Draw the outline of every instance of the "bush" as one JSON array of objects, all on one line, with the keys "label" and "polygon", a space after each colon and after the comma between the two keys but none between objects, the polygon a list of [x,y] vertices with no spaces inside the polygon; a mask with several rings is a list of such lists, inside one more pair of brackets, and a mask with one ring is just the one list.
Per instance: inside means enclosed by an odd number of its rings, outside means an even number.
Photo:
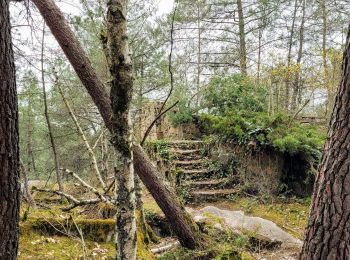
[{"label": "bush", "polygon": [[200,119],[202,130],[207,134],[214,134],[218,135],[225,141],[230,141],[235,142],[241,145],[251,145],[257,149],[261,148],[272,147],[276,150],[285,153],[294,154],[301,153],[308,157],[319,158],[325,138],[325,134],[319,132],[315,127],[303,125],[286,115],[280,114],[273,116],[269,116],[264,112],[258,112],[238,111],[233,109],[231,110],[226,110],[224,114],[219,116],[208,114],[201,114]]},{"label": "bush", "polygon": [[243,110],[259,112],[265,111],[267,106],[265,101],[267,93],[264,87],[259,85],[255,85],[249,78],[238,74],[227,77],[216,76],[212,78],[204,94],[204,98],[202,108],[209,109],[210,113],[218,115],[224,113],[228,109],[234,108],[238,110]]}]

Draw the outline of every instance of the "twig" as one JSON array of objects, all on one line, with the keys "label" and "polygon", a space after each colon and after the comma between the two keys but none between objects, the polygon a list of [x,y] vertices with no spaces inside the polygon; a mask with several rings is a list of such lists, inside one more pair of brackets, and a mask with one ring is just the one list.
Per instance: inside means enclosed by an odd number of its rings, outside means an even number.
[{"label": "twig", "polygon": [[102,130],[101,133],[95,142],[95,143],[92,147],[93,151],[95,149],[98,143],[103,135],[107,130]]},{"label": "twig", "polygon": [[104,182],[98,167],[97,161],[93,150],[90,145],[84,132],[79,123],[77,118],[74,113],[72,108],[64,94],[63,90],[60,85],[57,73],[55,70],[53,72],[55,77],[54,82],[59,92],[71,118],[74,123],[75,126],[78,134],[82,140],[88,152],[91,163],[91,167],[102,187],[105,188],[106,186]]},{"label": "twig", "polygon": [[113,179],[112,183],[110,185],[106,190],[104,194],[107,194],[114,185],[115,183],[115,179]]},{"label": "twig", "polygon": [[77,180],[85,187],[90,191],[94,193],[101,201],[111,204],[113,204],[113,202],[98,191],[98,190],[87,183],[76,174],[70,170],[61,168],[62,172],[66,174],[68,174],[75,178]]},{"label": "twig", "polygon": [[82,229],[79,228],[74,219],[70,214],[70,219],[71,219],[75,227],[76,228],[81,239],[83,252],[83,258],[86,259],[86,246],[83,235]]},{"label": "twig", "polygon": [[40,192],[48,193],[53,194],[54,194],[65,197],[66,198],[72,203],[79,203],[79,200],[77,199],[73,196],[64,192],[56,190],[42,189],[38,189],[40,188],[33,187],[33,190]]},{"label": "twig", "polygon": [[173,108],[180,102],[178,101],[177,101],[167,109],[164,111],[158,114],[147,129],[141,142],[141,146],[143,146],[151,130],[156,122],[165,114]]},{"label": "twig", "polygon": [[68,199],[71,204],[71,205],[65,208],[62,208],[63,211],[69,211],[77,207],[82,206],[96,204],[101,202],[101,199],[99,198],[83,200],[79,200],[77,199],[73,196],[64,192],[58,191],[57,190],[41,189],[34,188],[36,191],[53,194],[59,195],[64,197]]},{"label": "twig", "polygon": [[158,114],[156,117],[149,126],[146,131],[141,142],[142,147],[147,138],[151,130],[155,124],[161,117],[163,115],[172,108],[178,103],[178,101],[172,106],[163,113],[163,111],[173,91],[174,87],[174,79],[172,67],[172,59],[174,43],[174,36],[173,38],[174,31],[174,27],[175,17],[177,9],[177,0],[175,0],[174,6],[174,10],[173,12],[171,25],[170,38],[170,44],[169,63],[168,68],[170,75],[170,89],[168,94],[160,109]]},{"label": "twig", "polygon": [[292,118],[295,119],[302,110],[307,106],[310,101],[310,99],[307,99],[303,105],[296,111]]}]

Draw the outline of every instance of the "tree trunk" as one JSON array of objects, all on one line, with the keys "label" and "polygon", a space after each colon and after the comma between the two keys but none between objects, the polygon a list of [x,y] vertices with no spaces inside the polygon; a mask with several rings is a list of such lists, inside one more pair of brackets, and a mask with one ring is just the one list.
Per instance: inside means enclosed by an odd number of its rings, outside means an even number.
[{"label": "tree trunk", "polygon": [[136,259],[136,225],[135,210],[136,206],[132,143],[132,129],[130,117],[130,112],[133,90],[133,82],[132,67],[128,44],[127,31],[127,8],[128,0],[109,0],[107,3],[107,34],[110,63],[110,73],[112,78],[111,87],[112,125],[112,142],[117,154],[116,165],[117,170],[115,176],[117,209],[116,216],[116,239],[117,259],[128,259],[132,260]]},{"label": "tree trunk", "polygon": [[293,15],[291,29],[288,46],[287,65],[286,79],[285,82],[285,98],[284,107],[287,112],[289,110],[290,100],[290,69],[292,57],[291,56],[292,52],[293,42],[295,27],[295,23],[298,6],[298,0],[295,0],[294,6],[294,10]]},{"label": "tree trunk", "polygon": [[[152,193],[160,208],[165,212],[163,213],[167,212],[166,216],[174,230],[179,239],[181,244],[186,246],[190,248],[195,248],[198,244],[197,238],[192,236],[199,230],[192,228],[196,226],[191,217],[185,212],[184,208],[180,206],[180,203],[171,191],[171,190],[165,187],[159,177],[157,170],[149,159],[145,161],[146,155],[140,146],[136,145],[134,147],[134,161],[135,169],[141,179],[149,191],[156,191]],[[172,204],[167,202],[172,201]]]},{"label": "tree trunk", "polygon": [[327,90],[327,99],[325,111],[325,116],[327,117],[330,115],[332,107],[333,107],[334,101],[333,99],[334,97],[329,85],[328,73],[327,64],[327,32],[328,28],[327,13],[327,9],[326,0],[321,0],[320,3],[321,7],[322,21],[322,56],[323,76],[323,81],[324,89]]},{"label": "tree trunk", "polygon": [[47,125],[50,143],[51,143],[51,147],[54,159],[55,170],[57,182],[59,189],[59,191],[63,192],[64,188],[62,182],[58,157],[56,146],[52,130],[51,123],[48,111],[47,97],[46,92],[45,76],[44,65],[44,51],[45,29],[45,23],[42,30],[41,54],[41,73],[42,87],[43,95],[44,109],[44,113]]},{"label": "tree trunk", "polygon": [[299,94],[300,90],[300,81],[301,61],[303,53],[304,33],[305,18],[306,0],[303,0],[302,5],[302,18],[300,26],[299,35],[299,47],[298,51],[297,62],[298,70],[295,76],[293,84],[293,89],[291,105],[291,111],[295,111],[297,107],[297,98]]},{"label": "tree trunk", "polygon": [[106,185],[103,179],[98,166],[95,154],[88,141],[85,135],[83,130],[80,125],[77,118],[74,113],[67,99],[66,98],[62,89],[59,82],[55,81],[56,85],[64,103],[72,119],[77,130],[77,132],[84,144],[86,148],[89,155],[90,163],[90,167],[101,186],[104,190],[106,187]]},{"label": "tree trunk", "polygon": [[31,95],[28,95],[28,100],[27,121],[27,164],[26,162],[27,167],[26,170],[23,164],[21,163],[21,172],[23,177],[24,183],[24,192],[27,199],[29,203],[32,207],[36,207],[30,191],[28,184],[29,178],[29,174],[32,170],[32,168],[34,172],[35,160],[34,162],[33,147],[33,117],[32,104],[32,100]]},{"label": "tree trunk", "polygon": [[257,83],[260,84],[261,68],[261,60],[262,44],[263,28],[259,28],[258,43],[258,53],[257,70]]},{"label": "tree trunk", "polygon": [[337,95],[328,133],[328,137],[325,145],[323,155],[314,187],[312,206],[306,231],[305,240],[300,257],[301,260],[312,259],[349,259],[350,257],[350,185],[350,156],[350,112],[349,108],[350,98],[350,26],[344,56],[342,70],[342,80]]},{"label": "tree trunk", "polygon": [[201,56],[201,47],[202,42],[201,37],[202,39],[201,16],[201,9],[200,2],[197,2],[197,17],[198,37],[198,42],[197,61],[197,79],[196,99],[196,108],[199,109],[200,103],[200,99],[201,79],[201,61],[202,63]]},{"label": "tree trunk", "polygon": [[12,260],[17,259],[19,231],[18,223],[19,219],[20,193],[19,178],[19,149],[18,126],[18,115],[17,96],[14,59],[12,46],[10,18],[9,11],[9,0],[0,1],[0,22],[1,26],[0,35],[0,123],[0,235],[0,259]]},{"label": "tree trunk", "polygon": [[[106,90],[102,82],[98,77],[95,71],[92,67],[89,60],[77,39],[70,28],[62,13],[52,0],[32,0],[40,11],[50,29],[77,73],[83,84],[86,88],[98,109],[108,129],[112,132],[112,119],[111,121],[112,110]],[[171,193],[157,176],[161,174],[149,167],[146,168],[140,167],[136,164],[149,165],[151,161],[141,149],[134,145],[134,163],[135,171],[139,176],[160,207],[171,224],[174,224],[173,228],[183,246],[193,248],[200,245],[201,238],[197,232],[197,227],[190,216],[186,212],[181,205],[176,199],[176,195],[172,192],[170,196],[162,196]],[[182,223],[183,225],[176,226],[176,223]],[[172,213],[177,211],[177,215]],[[157,186],[157,189],[152,188]]]},{"label": "tree trunk", "polygon": [[239,52],[240,60],[240,70],[242,75],[247,75],[247,61],[246,50],[245,33],[245,29],[244,16],[243,11],[242,0],[237,0],[237,7],[239,19],[239,30],[240,54]]}]

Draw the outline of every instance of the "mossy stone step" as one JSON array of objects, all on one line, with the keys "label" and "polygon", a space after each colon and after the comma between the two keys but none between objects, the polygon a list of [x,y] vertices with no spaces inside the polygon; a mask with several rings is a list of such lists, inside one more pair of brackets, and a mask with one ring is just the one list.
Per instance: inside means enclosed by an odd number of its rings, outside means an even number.
[{"label": "mossy stone step", "polygon": [[198,140],[175,140],[171,141],[168,141],[169,146],[173,148],[182,149],[196,150],[200,149],[203,145],[203,142]]},{"label": "mossy stone step", "polygon": [[238,190],[234,189],[202,189],[200,190],[195,190],[191,192],[190,202],[194,203],[209,202],[213,202],[221,200],[226,199],[232,194],[236,194]]},{"label": "mossy stone step", "polygon": [[172,155],[173,158],[179,160],[198,160],[203,158],[202,151],[198,149],[187,149],[189,150],[183,149],[171,149],[170,151]]},{"label": "mossy stone step", "polygon": [[193,190],[212,189],[219,189],[226,188],[233,185],[232,184],[229,178],[216,178],[214,179],[200,180],[196,180],[190,181],[186,184]]},{"label": "mossy stone step", "polygon": [[174,161],[174,165],[177,166],[175,167],[184,170],[189,170],[202,169],[206,167],[205,162],[207,162],[203,159],[198,159],[194,160],[190,159],[188,160],[182,160]]},{"label": "mossy stone step", "polygon": [[207,169],[178,169],[179,171],[179,173],[178,173],[181,177],[181,179],[188,180],[198,179],[203,180],[201,179],[206,179],[210,178],[213,174],[213,172]]}]

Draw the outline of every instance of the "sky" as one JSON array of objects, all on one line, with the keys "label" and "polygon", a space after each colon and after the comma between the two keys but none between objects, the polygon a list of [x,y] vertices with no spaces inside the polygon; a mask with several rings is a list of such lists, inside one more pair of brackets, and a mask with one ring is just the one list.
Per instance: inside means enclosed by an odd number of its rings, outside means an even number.
[{"label": "sky", "polygon": [[[33,64],[33,60],[29,58],[33,56],[38,55],[38,50],[31,49],[30,45],[26,46],[19,43],[22,42],[32,43],[38,45],[41,40],[41,33],[39,29],[38,32],[33,32],[29,26],[22,26],[28,24],[27,16],[23,14],[23,4],[21,3],[12,2],[11,9],[12,19],[13,25],[18,26],[18,27],[14,29],[16,32],[16,39],[14,42],[17,48],[15,48],[15,52],[20,53],[24,57],[30,57],[25,59],[29,64],[34,65],[35,71],[40,69],[38,64]],[[67,15],[78,15],[80,12],[80,0],[58,0],[57,3],[62,11]],[[156,14],[158,16],[166,15],[172,11],[174,3],[174,0],[153,0],[156,5],[158,2],[158,10]],[[58,45],[52,35],[49,33],[45,37],[46,45],[51,47],[51,49],[59,49]],[[41,16],[37,13],[35,14],[31,13],[33,24],[34,27],[41,26]],[[27,67],[21,63],[16,66],[24,69]],[[19,17],[23,17],[20,20]],[[49,31],[48,28],[45,30]]]},{"label": "sky", "polygon": [[158,15],[159,14],[163,14],[170,13],[171,9],[172,10],[174,2],[174,0],[160,0],[159,5]]}]

